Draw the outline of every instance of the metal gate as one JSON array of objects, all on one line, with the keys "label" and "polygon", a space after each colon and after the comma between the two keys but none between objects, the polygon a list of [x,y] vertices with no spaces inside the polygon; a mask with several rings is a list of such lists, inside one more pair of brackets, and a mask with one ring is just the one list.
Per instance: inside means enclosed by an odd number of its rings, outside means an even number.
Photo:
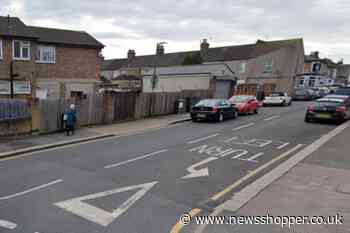
[{"label": "metal gate", "polygon": [[230,97],[231,91],[231,87],[232,81],[226,80],[216,80],[216,86],[215,91],[214,98],[221,98],[226,99]]},{"label": "metal gate", "polygon": [[114,116],[113,121],[117,121],[130,120],[134,119],[135,115],[135,111],[136,93],[134,92],[118,92],[114,94]]}]

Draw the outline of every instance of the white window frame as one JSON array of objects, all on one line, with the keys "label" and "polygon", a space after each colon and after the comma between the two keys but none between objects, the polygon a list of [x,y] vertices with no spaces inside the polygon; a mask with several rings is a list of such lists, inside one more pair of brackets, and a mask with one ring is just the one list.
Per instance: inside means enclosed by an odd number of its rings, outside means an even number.
[{"label": "white window frame", "polygon": [[3,58],[3,42],[0,38],[0,60],[4,59]]},{"label": "white window frame", "polygon": [[246,72],[246,68],[247,64],[246,62],[242,62],[241,64],[240,62],[239,69],[239,73],[243,74],[244,73]]},{"label": "white window frame", "polygon": [[[29,41],[17,40],[13,40],[12,47],[12,51],[13,59],[16,60],[30,60],[31,58],[31,45]],[[16,42],[20,42],[20,57],[15,57],[15,44]],[[26,46],[22,44],[24,43],[28,43],[28,57],[26,58],[23,57],[23,48]]]},{"label": "white window frame", "polygon": [[269,61],[265,63],[264,68],[264,73],[272,73],[273,71],[273,61]]},{"label": "white window frame", "polygon": [[[36,54],[40,56],[36,58],[36,62],[39,63],[55,64],[56,62],[56,47],[54,46],[38,45],[37,48]],[[52,48],[53,54],[53,61],[46,61],[42,59],[43,55],[43,50],[45,49],[49,49],[51,50]]]}]

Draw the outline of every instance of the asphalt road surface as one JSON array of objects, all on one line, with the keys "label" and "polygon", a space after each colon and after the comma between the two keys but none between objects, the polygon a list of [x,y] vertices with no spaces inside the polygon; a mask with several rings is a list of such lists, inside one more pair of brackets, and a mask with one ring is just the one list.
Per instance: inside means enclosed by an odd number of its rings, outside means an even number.
[{"label": "asphalt road surface", "polygon": [[[284,160],[274,160],[284,153],[288,155],[285,159],[289,158],[299,151],[336,127],[330,124],[304,123],[305,110],[308,103],[296,101],[292,106],[263,108],[258,115],[243,116],[223,123],[195,123],[189,122],[141,134],[104,140],[70,147],[36,153],[23,157],[0,161],[0,233],[162,233],[169,232],[178,221],[179,216],[183,213],[197,207],[209,209],[229,198],[237,191],[276,166]],[[271,166],[232,190],[226,188],[270,161]]]}]

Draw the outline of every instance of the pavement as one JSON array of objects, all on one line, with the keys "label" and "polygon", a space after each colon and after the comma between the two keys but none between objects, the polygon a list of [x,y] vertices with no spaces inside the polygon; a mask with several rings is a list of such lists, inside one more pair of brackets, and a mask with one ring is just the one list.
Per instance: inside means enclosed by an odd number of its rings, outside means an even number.
[{"label": "pavement", "polygon": [[45,148],[49,148],[87,141],[114,136],[139,133],[149,130],[156,129],[173,124],[180,123],[191,119],[190,118],[189,114],[180,114],[176,115],[172,115],[150,118],[141,119],[139,120],[100,126],[85,127],[76,130],[74,135],[66,136],[63,132],[41,135],[26,135],[7,138],[0,138],[0,158],[15,155],[22,153],[45,149]]},{"label": "pavement", "polygon": [[[62,233],[135,233],[194,232],[198,226],[192,224],[184,227],[178,224],[179,216],[186,211],[192,214],[210,214],[232,202],[233,195],[247,189],[255,191],[256,182],[275,171],[281,172],[280,166],[292,159],[299,158],[306,150],[315,149],[314,143],[324,142],[338,129],[336,125],[328,124],[304,123],[305,107],[310,103],[298,102],[289,107],[276,107],[262,108],[259,114],[241,117],[221,123],[199,122],[201,123],[186,122],[174,125],[160,126],[153,130],[127,134],[86,143],[80,143],[67,147],[60,147],[0,160],[0,233]],[[255,198],[238,211],[255,214],[255,206],[262,208],[269,203],[267,199],[251,205]],[[205,232],[237,232],[231,228],[227,229],[211,228],[223,226],[207,226]],[[283,208],[283,199],[289,192],[280,187],[285,193],[269,200],[278,201]],[[304,176],[294,181],[289,189],[298,189]],[[255,228],[240,232],[265,232],[258,226],[259,231]],[[101,127],[100,133],[112,133],[111,129]],[[306,163],[310,166],[316,166],[315,161]],[[271,187],[261,191],[257,198]],[[139,125],[143,128],[147,128],[145,123]],[[334,153],[326,158],[332,160]],[[337,166],[346,166],[344,161]],[[335,166],[333,162],[322,162]],[[346,156],[337,156],[346,160]],[[298,206],[292,201],[290,205]],[[337,169],[331,166],[326,169]],[[272,203],[270,207],[278,206]]]}]

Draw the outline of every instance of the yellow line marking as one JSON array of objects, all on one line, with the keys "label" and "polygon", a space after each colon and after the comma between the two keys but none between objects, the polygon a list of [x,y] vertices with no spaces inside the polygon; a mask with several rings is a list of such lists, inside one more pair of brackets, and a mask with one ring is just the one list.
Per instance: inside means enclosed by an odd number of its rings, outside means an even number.
[{"label": "yellow line marking", "polygon": [[[170,233],[179,233],[181,230],[185,225],[180,222],[182,221],[178,221],[171,230]],[[194,209],[193,209],[188,213],[192,218],[197,215],[197,214],[201,212],[201,209],[196,208]]]},{"label": "yellow line marking", "polygon": [[231,185],[226,188],[222,191],[216,194],[210,198],[211,200],[216,201],[226,194],[230,192],[237,187],[247,180],[251,178],[266,168],[279,160],[280,160],[297,150],[304,146],[303,144],[298,144],[298,145],[291,149],[285,152],[284,153],[265,164],[263,165],[251,172],[249,174],[238,180]]}]

